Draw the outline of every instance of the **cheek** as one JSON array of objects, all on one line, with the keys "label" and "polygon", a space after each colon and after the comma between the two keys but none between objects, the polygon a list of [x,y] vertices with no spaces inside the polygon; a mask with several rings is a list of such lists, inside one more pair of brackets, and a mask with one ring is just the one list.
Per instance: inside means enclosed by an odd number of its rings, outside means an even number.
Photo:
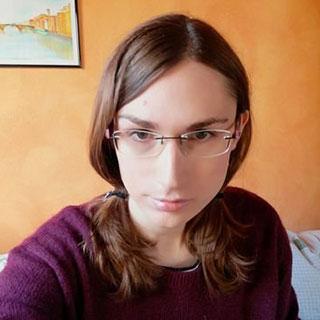
[{"label": "cheek", "polygon": [[121,178],[124,185],[129,192],[128,187],[129,186],[135,181],[135,177],[134,176],[136,172],[136,170],[134,170],[134,167],[133,162],[127,159],[123,159],[122,157],[118,155],[118,161]]},{"label": "cheek", "polygon": [[198,186],[194,185],[195,188],[208,189],[209,193],[211,189],[213,193],[220,190],[225,180],[228,169],[229,163],[229,154],[227,154],[213,159],[206,159],[198,169],[199,170],[195,170],[193,177],[194,177],[193,181],[197,181],[197,185]]},{"label": "cheek", "polygon": [[121,156],[117,155],[120,172],[121,178],[124,185],[128,192],[132,194],[140,190],[146,182],[145,179],[148,175],[146,175],[148,169],[147,169],[145,164],[141,163],[143,162],[136,159],[124,158],[120,155]]}]

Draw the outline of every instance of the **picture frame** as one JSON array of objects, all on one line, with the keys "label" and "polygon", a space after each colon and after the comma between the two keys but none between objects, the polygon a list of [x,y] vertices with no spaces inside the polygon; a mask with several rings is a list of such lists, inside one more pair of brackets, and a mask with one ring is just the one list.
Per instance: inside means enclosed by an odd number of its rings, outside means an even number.
[{"label": "picture frame", "polygon": [[73,67],[80,67],[80,46],[78,21],[77,0],[0,0],[0,66],[50,66]]}]

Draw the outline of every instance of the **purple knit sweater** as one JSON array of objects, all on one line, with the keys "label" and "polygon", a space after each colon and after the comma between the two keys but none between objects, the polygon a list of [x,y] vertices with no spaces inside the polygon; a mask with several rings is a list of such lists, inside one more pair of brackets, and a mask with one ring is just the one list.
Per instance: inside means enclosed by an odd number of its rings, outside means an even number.
[{"label": "purple knit sweater", "polygon": [[272,320],[277,319],[297,319],[298,308],[295,294],[291,286],[291,253],[286,233],[277,214],[272,207],[256,195],[238,188],[228,188],[225,194],[225,198],[235,217],[242,222],[251,222],[255,225],[251,230],[249,237],[242,245],[244,253],[254,254],[257,259],[256,269],[251,275],[251,282],[243,285],[237,292],[229,295],[221,295],[209,300],[205,286],[201,266],[192,271],[186,272],[165,269],[165,278],[162,290],[139,299],[117,303],[108,296],[105,284],[95,271],[80,245],[82,241],[89,241],[89,219],[85,211],[85,205],[66,207],[42,226],[30,237],[10,252],[7,265],[0,275],[0,319],[32,319],[36,320],[61,319],[113,319],[137,320],[150,319],[169,319],[198,320],[221,319],[225,320],[240,319]]}]

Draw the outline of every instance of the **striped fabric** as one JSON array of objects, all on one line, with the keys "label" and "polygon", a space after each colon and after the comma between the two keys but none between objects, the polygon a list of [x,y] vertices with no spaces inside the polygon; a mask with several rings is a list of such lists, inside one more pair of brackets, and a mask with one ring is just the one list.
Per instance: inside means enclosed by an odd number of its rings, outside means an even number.
[{"label": "striped fabric", "polygon": [[5,266],[8,254],[3,254],[1,255],[0,256],[0,271],[2,271],[2,270]]},{"label": "striped fabric", "polygon": [[315,230],[313,231],[307,231],[299,233],[294,233],[289,231],[288,233],[291,243],[293,243],[298,249],[305,258],[311,265],[320,270],[320,230]]},{"label": "striped fabric", "polygon": [[302,320],[320,320],[320,241],[320,230],[316,230],[314,231],[308,231],[296,233],[288,231],[293,257],[292,280],[292,284],[295,290],[299,304],[299,315]]}]

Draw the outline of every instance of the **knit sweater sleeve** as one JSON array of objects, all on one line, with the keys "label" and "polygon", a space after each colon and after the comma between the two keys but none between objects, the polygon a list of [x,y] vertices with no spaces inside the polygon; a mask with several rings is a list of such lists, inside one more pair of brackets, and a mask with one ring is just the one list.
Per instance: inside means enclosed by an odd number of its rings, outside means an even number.
[{"label": "knit sweater sleeve", "polygon": [[[48,263],[46,262],[33,251],[30,251],[23,246],[13,250],[10,255],[7,266],[0,275],[0,319],[32,319],[36,320],[49,319],[57,319],[62,318],[63,302],[63,295],[56,275]],[[50,306],[56,306],[53,308]]]},{"label": "knit sweater sleeve", "polygon": [[5,268],[0,274],[0,320],[9,319],[21,320],[30,319],[34,320],[76,318],[76,303],[78,287],[82,282],[75,271],[85,267],[78,244],[81,240],[79,228],[76,224],[81,225],[77,217],[79,213],[74,207],[67,207],[37,230],[34,235],[28,238],[20,245],[15,248],[9,253],[8,262]]},{"label": "knit sweater sleeve", "polygon": [[265,319],[273,318],[279,320],[294,320],[298,319],[298,305],[296,296],[293,288],[291,284],[292,268],[292,254],[287,233],[277,212],[269,203],[255,194],[248,191],[237,188],[230,188],[227,196],[231,207],[236,214],[237,219],[242,222],[252,226],[248,239],[242,247],[246,247],[251,256],[255,252],[255,265],[251,280],[251,286],[247,293],[249,299],[257,304],[250,315],[250,319],[255,318],[256,314],[264,314]]},{"label": "knit sweater sleeve", "polygon": [[291,283],[292,271],[292,255],[287,233],[279,216],[275,209],[268,203],[266,201],[255,195],[257,206],[255,212],[257,216],[256,224],[258,227],[256,230],[258,239],[260,239],[258,247],[264,257],[262,257],[260,268],[269,268],[270,281],[274,281],[278,284],[273,289],[277,288],[277,292],[271,293],[277,296],[276,314],[275,319],[282,320],[298,320],[298,305],[295,293]]}]

